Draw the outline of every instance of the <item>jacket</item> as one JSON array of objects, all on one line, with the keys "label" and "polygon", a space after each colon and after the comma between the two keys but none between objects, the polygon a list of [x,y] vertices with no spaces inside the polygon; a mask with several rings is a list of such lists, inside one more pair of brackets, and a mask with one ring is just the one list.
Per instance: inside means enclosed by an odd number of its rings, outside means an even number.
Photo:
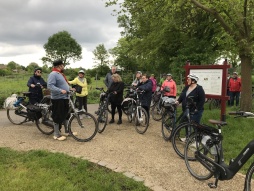
[{"label": "jacket", "polygon": [[74,80],[70,81],[68,81],[68,83],[74,85],[78,85],[82,87],[82,92],[80,93],[76,93],[76,96],[81,97],[87,96],[88,94],[88,90],[87,86],[88,86],[86,78],[84,78],[84,82],[81,82],[77,76]]},{"label": "jacket", "polygon": [[176,97],[177,91],[177,87],[175,82],[172,78],[171,80],[167,81],[169,80],[165,80],[162,85],[161,88],[162,91],[167,85],[170,89],[170,92],[166,92],[165,91],[164,96],[169,96]]},{"label": "jacket", "polygon": [[[43,86],[45,89],[47,86],[47,84],[42,77],[38,76],[35,76],[35,75],[31,77],[30,78],[27,83],[27,85],[29,88],[29,92],[33,93],[29,96],[29,98],[31,103],[33,104],[37,102],[39,103],[42,99],[43,98],[43,94],[41,86]],[[40,86],[36,86],[33,88],[32,89],[31,84],[37,85],[38,84],[42,85]]]},{"label": "jacket", "polygon": [[154,78],[150,78],[150,79],[152,82],[152,92],[155,92],[156,91],[157,83],[156,79]]},{"label": "jacket", "polygon": [[112,73],[110,70],[109,74],[108,72],[105,78],[104,83],[105,84],[107,88],[109,88],[113,82],[112,77]]},{"label": "jacket", "polygon": [[[123,101],[123,97],[124,83],[122,82],[113,82],[109,88],[108,91],[108,93],[112,93],[110,94],[109,98],[109,101],[114,104],[117,105],[121,105],[122,101]],[[111,92],[113,92],[116,91],[117,93],[118,94],[114,94]]]},{"label": "jacket", "polygon": [[140,98],[141,105],[143,106],[150,107],[152,98],[152,82],[149,78],[145,83],[141,83],[138,87],[139,90],[144,90],[145,92],[141,94],[139,98]]},{"label": "jacket", "polygon": [[228,85],[229,87],[229,91],[234,92],[241,92],[241,78],[237,77],[238,78],[230,78],[229,81]]},{"label": "jacket", "polygon": [[204,110],[205,97],[205,93],[203,87],[199,85],[196,85],[198,86],[194,89],[186,96],[187,91],[189,87],[190,86],[185,86],[181,93],[181,94],[178,99],[178,102],[181,103],[182,103],[182,107],[183,111],[185,110],[187,103],[188,98],[192,97],[192,99],[194,103],[190,105],[190,111],[199,110],[197,111]]}]

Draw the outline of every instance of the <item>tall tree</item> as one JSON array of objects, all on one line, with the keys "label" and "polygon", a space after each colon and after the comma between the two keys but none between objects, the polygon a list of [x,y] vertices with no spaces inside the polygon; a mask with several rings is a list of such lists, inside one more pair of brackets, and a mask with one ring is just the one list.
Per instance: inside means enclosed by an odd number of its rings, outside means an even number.
[{"label": "tall tree", "polygon": [[48,38],[48,42],[44,44],[44,48],[46,53],[46,56],[42,58],[43,63],[52,63],[54,60],[59,59],[63,60],[63,62],[67,65],[69,65],[71,60],[74,62],[82,59],[82,48],[77,42],[73,37],[72,39],[71,34],[70,34],[66,31],[62,31],[53,35]]},{"label": "tall tree", "polygon": [[97,67],[100,68],[100,75],[102,75],[102,70],[104,65],[105,67],[109,62],[109,54],[104,45],[105,44],[99,44],[95,49],[93,52],[94,56],[94,59],[97,64]]}]

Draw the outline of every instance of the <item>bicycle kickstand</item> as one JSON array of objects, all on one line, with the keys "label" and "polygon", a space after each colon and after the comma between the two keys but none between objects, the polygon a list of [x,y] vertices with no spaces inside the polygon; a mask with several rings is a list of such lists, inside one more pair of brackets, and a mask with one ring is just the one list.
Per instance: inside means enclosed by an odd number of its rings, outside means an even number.
[{"label": "bicycle kickstand", "polygon": [[214,183],[208,183],[208,186],[211,188],[217,188],[218,180],[217,176]]}]

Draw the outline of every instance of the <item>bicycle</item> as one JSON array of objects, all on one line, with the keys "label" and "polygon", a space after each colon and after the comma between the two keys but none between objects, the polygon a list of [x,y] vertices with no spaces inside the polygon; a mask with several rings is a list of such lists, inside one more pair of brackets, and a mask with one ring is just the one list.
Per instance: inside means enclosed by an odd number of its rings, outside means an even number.
[{"label": "bicycle", "polygon": [[221,107],[221,100],[217,99],[211,99],[209,103],[209,108],[210,110],[215,109],[220,109]]},{"label": "bicycle", "polygon": [[[188,170],[192,176],[199,180],[206,180],[214,176],[216,182],[207,184],[211,188],[217,188],[218,180],[228,180],[232,179],[235,175],[242,167],[252,156],[254,153],[254,140],[250,141],[243,149],[238,155],[235,159],[231,159],[228,165],[224,162],[223,150],[222,143],[223,137],[221,133],[221,127],[227,124],[226,122],[213,120],[209,120],[209,122],[218,128],[202,125],[196,126],[196,132],[191,135],[188,140],[185,147],[185,162]],[[250,166],[245,177],[244,191],[250,191],[254,185],[253,181],[254,167],[254,161]],[[228,114],[232,115],[236,115],[240,117],[252,118],[254,117],[254,113],[241,111],[239,112],[232,112]]]},{"label": "bicycle", "polygon": [[139,98],[139,94],[141,94],[145,92],[142,90],[132,89],[132,93],[131,93],[129,98],[126,98],[122,103],[122,107],[123,105],[123,103],[128,103],[124,106],[128,109],[124,112],[127,116],[128,120],[130,123],[134,121],[135,123],[135,130],[140,134],[144,134],[147,130],[149,125],[149,121],[147,112],[146,111],[141,105],[140,99]]}]

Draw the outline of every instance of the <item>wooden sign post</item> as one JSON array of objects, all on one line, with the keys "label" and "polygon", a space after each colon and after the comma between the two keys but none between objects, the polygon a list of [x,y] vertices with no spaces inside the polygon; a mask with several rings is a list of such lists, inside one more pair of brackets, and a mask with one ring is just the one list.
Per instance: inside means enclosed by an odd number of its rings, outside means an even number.
[{"label": "wooden sign post", "polygon": [[229,96],[227,96],[227,71],[229,67],[230,69],[230,64],[229,66],[226,59],[223,64],[224,65],[190,65],[189,61],[186,62],[185,68],[186,72],[185,77],[187,80],[187,76],[191,73],[197,75],[199,78],[198,84],[202,86],[205,92],[206,98],[210,98],[219,99],[221,100],[221,119],[222,121],[226,121],[226,103],[229,98]]}]

